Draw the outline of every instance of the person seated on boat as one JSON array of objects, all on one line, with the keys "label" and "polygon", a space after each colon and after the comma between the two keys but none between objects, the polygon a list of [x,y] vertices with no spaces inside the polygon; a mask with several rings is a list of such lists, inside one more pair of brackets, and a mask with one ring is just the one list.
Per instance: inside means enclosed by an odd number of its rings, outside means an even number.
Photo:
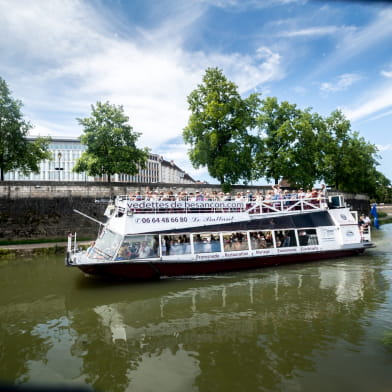
[{"label": "person seated on boat", "polygon": [[148,245],[146,241],[143,241],[139,250],[139,258],[146,258],[150,257],[151,252],[151,248]]},{"label": "person seated on boat", "polygon": [[151,200],[154,201],[158,201],[159,199],[159,193],[155,191],[151,193],[153,194],[152,195]]},{"label": "person seated on boat", "polygon": [[325,184],[322,184],[320,189],[318,193],[318,200],[324,202],[326,202],[327,194],[327,190]]},{"label": "person seated on boat", "polygon": [[286,207],[290,205],[291,198],[291,194],[287,189],[283,191],[283,199],[285,200],[284,205]]},{"label": "person seated on boat", "polygon": [[289,232],[285,232],[283,238],[283,242],[281,244],[282,247],[289,247],[290,245],[291,239],[288,233]]},{"label": "person seated on boat", "polygon": [[366,231],[368,226],[365,221],[365,215],[363,214],[361,214],[359,218],[358,223],[360,234],[360,235],[362,241],[364,237],[364,232]]},{"label": "person seated on boat", "polygon": [[371,220],[368,215],[366,215],[364,216],[364,220],[366,227],[372,226],[371,225]]},{"label": "person seated on boat", "polygon": [[236,237],[232,239],[231,249],[234,251],[240,251],[241,249],[241,245],[240,240]]},{"label": "person seated on boat", "polygon": [[154,236],[153,242],[152,253],[153,256],[157,256],[158,255],[159,247],[159,236],[155,235],[157,236]]},{"label": "person seated on boat", "polygon": [[300,188],[297,193],[297,198],[299,199],[301,199],[305,198],[306,195],[303,189],[304,188]]},{"label": "person seated on boat", "polygon": [[266,194],[264,200],[264,204],[268,207],[264,207],[263,212],[269,212],[271,211],[269,207],[270,206],[272,205],[273,191],[269,190]]},{"label": "person seated on boat", "polygon": [[163,246],[165,250],[165,255],[170,255],[171,245],[171,240],[170,236],[165,235],[163,239]]},{"label": "person seated on boat", "polygon": [[282,191],[279,185],[273,185],[272,188],[272,199],[275,200],[279,200],[281,199]]},{"label": "person seated on boat", "polygon": [[219,237],[215,237],[215,236],[211,234],[210,242],[211,246],[211,252],[220,252],[221,250],[220,241]]},{"label": "person seated on boat", "polygon": [[137,258],[139,253],[139,248],[137,244],[136,243],[132,243],[128,248],[130,254],[130,258]]},{"label": "person seated on boat", "polygon": [[280,232],[276,232],[275,236],[276,242],[276,247],[280,247],[282,246],[284,237],[282,232],[278,231]]},{"label": "person seated on boat", "polygon": [[241,193],[242,192],[237,192],[235,197],[235,201],[242,201],[240,202],[244,201],[243,192]]},{"label": "person seated on boat", "polygon": [[299,244],[300,246],[304,246],[308,245],[309,237],[306,232],[307,231],[300,231],[298,234]]},{"label": "person seated on boat", "polygon": [[311,194],[312,204],[318,204],[319,197],[319,193],[316,188],[312,188]]},{"label": "person seated on boat", "polygon": [[256,249],[260,249],[267,248],[267,243],[264,235],[262,235],[264,234],[260,232],[256,234],[256,238],[254,239],[252,247],[253,247]]},{"label": "person seated on boat", "polygon": [[129,259],[129,254],[128,247],[125,245],[123,245],[118,252],[117,257],[116,256],[115,260],[124,260]]},{"label": "person seated on boat", "polygon": [[305,195],[305,199],[311,199],[312,194],[310,189],[307,189]]},{"label": "person seated on boat", "polygon": [[203,193],[202,193],[198,191],[196,191],[196,196],[195,200],[198,201],[202,201],[204,200],[204,196]]},{"label": "person seated on boat", "polygon": [[92,241],[86,251],[86,254],[89,255],[92,251],[94,247],[95,243],[95,241]]},{"label": "person seated on boat", "polygon": [[263,201],[264,197],[263,199],[263,194],[259,191],[258,190],[255,194],[255,200],[256,202],[260,202]]},{"label": "person seated on boat", "polygon": [[195,253],[199,253],[203,252],[204,248],[204,244],[200,234],[197,234],[194,238],[194,249]]}]

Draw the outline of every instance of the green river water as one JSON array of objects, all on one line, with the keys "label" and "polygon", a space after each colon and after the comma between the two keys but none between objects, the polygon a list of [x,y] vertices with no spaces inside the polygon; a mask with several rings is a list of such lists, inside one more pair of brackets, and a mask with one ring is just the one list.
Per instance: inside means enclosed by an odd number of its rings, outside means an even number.
[{"label": "green river water", "polygon": [[0,380],[4,383],[40,388],[71,387],[104,392],[141,391],[177,392],[200,391],[392,391],[392,225],[385,225],[378,231],[373,231],[373,239],[378,245],[363,256],[187,279],[171,279],[146,283],[110,282],[86,277],[77,269],[65,267],[62,256],[0,261]]}]

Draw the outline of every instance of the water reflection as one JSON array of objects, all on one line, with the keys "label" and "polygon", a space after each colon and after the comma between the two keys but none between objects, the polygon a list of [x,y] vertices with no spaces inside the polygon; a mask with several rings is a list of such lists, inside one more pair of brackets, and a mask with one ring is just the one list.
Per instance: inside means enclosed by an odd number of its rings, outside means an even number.
[{"label": "water reflection", "polygon": [[390,291],[389,282],[384,273],[384,267],[390,264],[388,256],[381,253],[376,257],[367,256],[344,260],[262,270],[256,272],[183,280],[174,280],[140,284],[116,283],[84,278],[79,271],[64,268],[62,259],[27,260],[1,265],[0,332],[0,379],[20,383],[31,382],[53,384],[89,385],[100,391],[197,391],[266,390],[298,389],[306,375],[319,372],[321,359],[330,355],[341,364],[342,350],[360,351],[366,336],[371,316],[381,306],[385,306],[386,296]]}]

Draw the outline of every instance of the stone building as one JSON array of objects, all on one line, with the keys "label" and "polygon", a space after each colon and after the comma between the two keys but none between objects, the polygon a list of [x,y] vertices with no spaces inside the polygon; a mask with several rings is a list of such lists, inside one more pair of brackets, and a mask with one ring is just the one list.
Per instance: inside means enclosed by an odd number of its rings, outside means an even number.
[{"label": "stone building", "polygon": [[[52,137],[49,145],[49,149],[53,156],[52,160],[47,160],[41,161],[39,165],[40,171],[38,174],[31,173],[27,176],[25,176],[17,170],[5,173],[5,180],[12,181],[78,181],[83,182],[106,181],[106,176],[98,177],[93,177],[89,176],[85,173],[75,173],[72,170],[77,160],[86,149],[85,145],[81,144],[79,138],[69,137]],[[172,161],[165,160],[161,155],[150,153],[145,170],[141,168],[136,175],[120,174],[116,174],[110,178],[112,182],[147,183],[161,183],[192,184],[196,182],[184,171],[180,168]],[[28,140],[34,140],[34,137],[29,137]]]}]

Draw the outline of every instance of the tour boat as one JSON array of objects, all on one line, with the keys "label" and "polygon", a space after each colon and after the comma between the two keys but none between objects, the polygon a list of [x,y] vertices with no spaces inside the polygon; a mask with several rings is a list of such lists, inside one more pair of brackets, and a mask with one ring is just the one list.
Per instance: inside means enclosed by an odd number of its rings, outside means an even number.
[{"label": "tour boat", "polygon": [[142,197],[118,196],[109,203],[105,211],[106,223],[98,222],[101,226],[98,237],[88,250],[79,249],[75,233],[69,233],[66,262],[68,266],[77,267],[86,274],[137,280],[169,277],[192,276],[319,260],[360,254],[372,245],[369,231],[359,226],[357,212],[349,210],[342,196],[334,196],[326,200],[322,198],[307,198],[253,201],[245,200],[191,200],[170,198],[163,200]]}]

